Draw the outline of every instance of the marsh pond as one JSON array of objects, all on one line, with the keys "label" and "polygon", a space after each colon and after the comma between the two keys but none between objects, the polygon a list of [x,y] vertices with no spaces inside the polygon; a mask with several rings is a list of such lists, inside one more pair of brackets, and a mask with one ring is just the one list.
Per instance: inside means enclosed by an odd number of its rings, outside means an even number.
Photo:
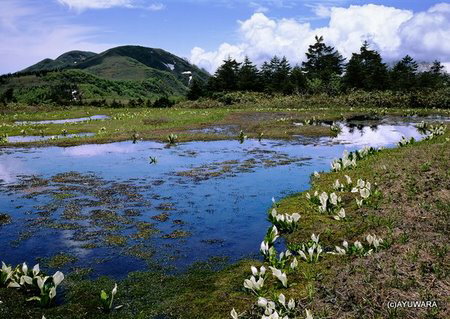
[{"label": "marsh pond", "polygon": [[1,217],[0,255],[13,265],[25,261],[31,264],[38,262],[45,267],[69,271],[76,268],[90,269],[92,276],[107,275],[120,278],[133,271],[151,268],[172,271],[182,271],[195,262],[217,258],[229,262],[250,257],[257,258],[259,244],[268,226],[267,211],[272,205],[272,196],[276,200],[309,188],[311,174],[315,171],[330,171],[330,161],[341,156],[344,150],[354,150],[365,146],[382,147],[394,147],[402,137],[413,137],[418,140],[423,137],[411,121],[405,122],[391,120],[372,123],[341,123],[341,130],[337,137],[307,138],[299,136],[287,141],[261,139],[231,140],[179,143],[170,147],[163,143],[148,141],[129,141],[106,144],[89,144],[71,147],[4,147],[0,149],[0,211]]}]

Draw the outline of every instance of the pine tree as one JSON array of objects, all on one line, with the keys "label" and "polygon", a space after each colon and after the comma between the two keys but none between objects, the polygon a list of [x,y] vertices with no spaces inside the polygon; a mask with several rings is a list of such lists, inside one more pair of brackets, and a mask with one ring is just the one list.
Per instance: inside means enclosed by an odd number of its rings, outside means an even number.
[{"label": "pine tree", "polygon": [[418,64],[413,58],[408,55],[407,54],[404,58],[395,64],[391,72],[391,84],[394,89],[399,90],[409,90],[414,89],[417,85],[417,76]]},{"label": "pine tree", "polygon": [[233,59],[229,58],[218,68],[215,74],[208,86],[214,91],[233,91],[237,89],[238,75],[240,64]]},{"label": "pine tree", "polygon": [[191,85],[189,90],[187,94],[187,98],[190,100],[197,100],[204,95],[204,93],[203,88],[201,84],[198,80],[194,78]]},{"label": "pine tree", "polygon": [[290,76],[290,83],[292,84],[293,92],[297,93],[302,93],[306,92],[307,86],[307,80],[303,70],[298,66],[295,66],[292,70]]},{"label": "pine tree", "polygon": [[306,54],[307,60],[301,64],[309,79],[317,78],[321,80],[325,83],[328,83],[332,74],[340,75],[343,73],[345,60],[339,52],[333,47],[326,45],[322,36],[315,36],[316,43],[310,45]]},{"label": "pine tree", "polygon": [[261,86],[259,72],[256,66],[250,61],[248,57],[245,57],[245,59],[241,66],[238,73],[238,79],[237,86],[239,90],[246,91],[257,91],[261,90]]},{"label": "pine tree", "polygon": [[367,90],[381,90],[387,88],[388,82],[388,72],[386,64],[383,63],[380,55],[377,51],[369,49],[369,45],[367,41],[365,41],[360,49],[360,53],[353,53],[352,57],[346,67],[346,72],[344,76],[344,82],[347,87],[352,88],[357,88]]}]

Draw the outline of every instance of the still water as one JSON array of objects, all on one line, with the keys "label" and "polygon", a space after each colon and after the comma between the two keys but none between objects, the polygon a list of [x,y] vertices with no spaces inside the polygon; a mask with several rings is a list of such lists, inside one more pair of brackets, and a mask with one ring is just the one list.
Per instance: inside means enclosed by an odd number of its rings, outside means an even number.
[{"label": "still water", "polygon": [[[45,264],[45,260],[61,252],[75,258],[60,269],[68,271],[73,267],[92,267],[94,276],[103,274],[122,277],[131,271],[155,267],[182,270],[197,261],[204,261],[214,257],[225,257],[231,262],[241,258],[257,256],[259,245],[267,229],[266,213],[271,206],[271,197],[278,199],[309,188],[310,176],[314,171],[328,171],[332,160],[341,156],[345,149],[354,150],[367,145],[377,147],[392,147],[404,136],[419,139],[423,137],[411,123],[342,126],[342,132],[335,138],[305,139],[301,137],[288,141],[266,140],[247,140],[242,144],[234,140],[183,143],[170,147],[162,143],[147,141],[134,144],[130,141],[98,145],[83,145],[74,147],[12,148],[0,148],[0,212],[11,216],[11,223],[0,226],[0,259],[12,264],[23,262]],[[156,160],[156,164],[150,162],[150,156]]]}]

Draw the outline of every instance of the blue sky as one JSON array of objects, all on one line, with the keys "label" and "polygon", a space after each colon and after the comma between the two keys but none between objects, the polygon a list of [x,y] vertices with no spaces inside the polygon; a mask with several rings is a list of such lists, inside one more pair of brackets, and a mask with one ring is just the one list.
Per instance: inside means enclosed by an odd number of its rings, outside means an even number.
[{"label": "blue sky", "polygon": [[[294,64],[300,62],[307,44],[316,33],[323,33],[326,38],[346,55],[364,39],[372,39],[375,47],[380,50],[387,59],[396,59],[409,49],[420,59],[444,58],[450,55],[450,45],[439,43],[450,40],[450,4],[443,1],[405,0],[367,1],[325,0],[321,1],[305,0],[256,0],[252,1],[230,0],[160,0],[1,0],[0,5],[0,73],[17,71],[47,57],[54,58],[71,49],[91,50],[97,52],[117,45],[132,44],[162,48],[193,61],[212,72],[224,57],[231,55],[239,59],[248,55],[259,63],[272,54],[286,55]],[[362,27],[352,21],[375,18],[371,26]],[[413,33],[429,34],[424,44],[418,43]],[[389,30],[382,31],[385,19],[397,41],[388,40]],[[425,49],[416,48],[425,45]]]}]

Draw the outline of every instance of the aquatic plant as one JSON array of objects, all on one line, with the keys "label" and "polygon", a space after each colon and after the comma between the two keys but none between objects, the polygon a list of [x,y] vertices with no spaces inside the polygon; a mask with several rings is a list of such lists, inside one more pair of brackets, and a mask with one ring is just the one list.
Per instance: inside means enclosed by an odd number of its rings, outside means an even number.
[{"label": "aquatic plant", "polygon": [[291,215],[287,214],[278,214],[276,209],[272,209],[272,210],[268,217],[268,220],[280,230],[283,231],[288,232],[292,232],[298,228],[299,222],[299,221],[301,217],[298,213],[295,213]]},{"label": "aquatic plant", "polygon": [[272,273],[273,276],[279,280],[283,287],[287,288],[288,286],[288,282],[286,273],[279,269],[271,266],[269,268],[271,269]]},{"label": "aquatic plant", "polygon": [[176,135],[172,133],[171,133],[167,138],[169,145],[173,145],[176,144],[176,143],[178,139],[177,135]]},{"label": "aquatic plant", "polygon": [[139,134],[135,132],[136,133],[133,133],[131,137],[132,139],[133,144],[137,144],[136,143],[139,138]]},{"label": "aquatic plant", "polygon": [[118,289],[117,283],[116,285],[115,283],[114,287],[111,292],[111,296],[109,296],[103,289],[100,294],[100,299],[102,307],[101,309],[105,312],[110,312],[113,310],[117,310],[123,307],[123,305],[121,305],[113,307],[114,298],[117,293]]},{"label": "aquatic plant", "polygon": [[334,192],[329,194],[325,192],[323,192],[319,195],[316,191],[312,197],[308,192],[306,196],[313,204],[314,204],[318,206],[318,208],[319,212],[324,213],[329,213],[329,214],[333,213],[339,209],[340,209],[341,204],[342,200],[340,196],[339,196],[335,193]]},{"label": "aquatic plant", "polygon": [[28,292],[39,294],[27,299],[27,301],[37,301],[43,307],[48,307],[53,301],[56,296],[57,287],[64,280],[64,276],[62,272],[58,271],[52,276],[46,276],[40,271],[39,264],[37,264],[30,270],[25,262],[17,266],[13,270],[12,266],[8,266],[2,261],[2,267],[0,271],[0,286],[5,286],[8,288],[22,289]]},{"label": "aquatic plant", "polygon": [[410,139],[403,137],[402,138],[398,143],[398,146],[401,147],[408,146],[406,145],[413,144],[415,141],[414,137],[408,138]]},{"label": "aquatic plant", "polygon": [[361,160],[371,155],[373,155],[380,151],[380,149],[376,149],[372,147],[365,147],[357,151],[349,152],[346,149],[343,153],[343,155],[341,158],[334,160],[331,164],[332,171],[336,172],[339,171],[353,168],[357,166],[357,161]]},{"label": "aquatic plant", "polygon": [[436,126],[432,125],[431,124],[428,130],[429,134],[425,137],[425,140],[430,140],[438,136],[444,135],[447,128],[447,127],[443,125]]},{"label": "aquatic plant", "polygon": [[239,142],[242,144],[245,140],[246,138],[247,140],[247,136],[244,134],[243,130],[240,130],[238,137]]},{"label": "aquatic plant", "polygon": [[342,130],[339,124],[335,123],[334,123],[330,126],[330,130],[335,133],[337,134],[341,132]]},{"label": "aquatic plant", "polygon": [[8,136],[5,132],[5,134],[0,135],[0,143],[8,143]]},{"label": "aquatic plant", "polygon": [[335,216],[334,214],[333,218],[336,220],[341,220],[345,219],[346,215],[345,210],[344,208],[341,208]]},{"label": "aquatic plant", "polygon": [[366,240],[367,244],[363,243],[360,241],[355,241],[351,246],[347,241],[343,241],[342,247],[336,246],[334,252],[330,252],[331,254],[340,255],[353,255],[362,257],[371,255],[374,251],[376,252],[380,250],[383,246],[384,242],[382,238],[372,234],[366,235]]},{"label": "aquatic plant", "polygon": [[301,258],[310,263],[314,263],[318,262],[323,250],[320,244],[319,243],[319,239],[320,235],[311,234],[311,240],[306,243],[301,244],[299,245],[295,245],[300,247],[297,251],[297,252]]},{"label": "aquatic plant", "polygon": [[264,135],[264,134],[262,131],[261,134],[260,132],[258,136],[258,140],[260,143],[262,139]]},{"label": "aquatic plant", "polygon": [[351,178],[347,175],[345,175],[345,183],[341,183],[339,179],[336,179],[334,183],[333,184],[333,188],[334,190],[343,192],[347,191],[351,191],[351,190],[353,187],[353,183]]}]

